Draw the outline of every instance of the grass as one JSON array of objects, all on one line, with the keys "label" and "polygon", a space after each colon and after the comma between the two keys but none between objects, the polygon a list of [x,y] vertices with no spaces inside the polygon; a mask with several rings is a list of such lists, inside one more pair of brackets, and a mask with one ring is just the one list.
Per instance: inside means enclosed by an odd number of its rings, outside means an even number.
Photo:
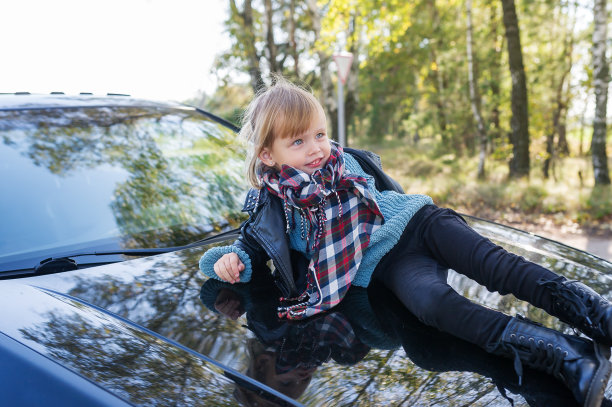
[{"label": "grass", "polygon": [[518,218],[527,223],[536,223],[543,218],[558,225],[572,223],[586,229],[595,229],[600,232],[612,232],[612,187],[594,187],[592,166],[589,157],[567,157],[556,160],[550,179],[545,179],[542,174],[542,162],[536,158],[532,160],[532,167],[529,179],[508,179],[508,166],[505,161],[495,160],[489,157],[486,164],[486,177],[483,181],[476,178],[478,158],[437,153],[434,144],[423,139],[417,146],[396,140],[387,140],[379,144],[358,143],[359,147],[371,150],[380,155],[386,172],[399,182],[407,193],[420,193],[430,195],[438,205],[450,207],[462,212],[502,222]]}]

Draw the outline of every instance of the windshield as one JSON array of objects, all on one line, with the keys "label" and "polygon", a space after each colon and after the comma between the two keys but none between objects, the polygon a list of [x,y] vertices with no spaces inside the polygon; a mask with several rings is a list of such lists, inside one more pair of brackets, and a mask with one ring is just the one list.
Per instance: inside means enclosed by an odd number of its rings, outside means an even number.
[{"label": "windshield", "polygon": [[121,107],[28,109],[0,111],[0,166],[2,173],[0,248],[0,271],[32,258],[79,250],[154,247],[166,247],[184,244],[238,222],[240,209],[247,186],[243,174],[244,152],[233,132],[192,109],[156,107]]}]

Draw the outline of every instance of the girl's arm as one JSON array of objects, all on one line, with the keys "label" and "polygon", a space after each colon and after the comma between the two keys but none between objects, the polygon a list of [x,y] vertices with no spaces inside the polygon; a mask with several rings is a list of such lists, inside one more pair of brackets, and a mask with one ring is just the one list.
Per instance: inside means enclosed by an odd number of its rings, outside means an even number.
[{"label": "girl's arm", "polygon": [[233,257],[235,262],[235,256],[229,254],[234,252],[241,264],[239,271],[240,276],[239,281],[244,282],[250,281],[253,269],[258,268],[267,262],[269,258],[265,252],[257,242],[248,234],[249,220],[241,227],[241,233],[239,239],[235,241],[232,245],[215,247],[208,250],[201,258],[199,264],[201,271],[208,277],[227,282],[215,272],[215,265],[221,261],[217,266],[217,271],[222,264],[225,264]]},{"label": "girl's arm", "polygon": [[237,248],[236,241],[233,245],[214,247],[204,253],[199,262],[200,270],[208,277],[223,281],[228,281],[228,280],[218,275],[215,269],[219,270],[220,265],[216,263],[223,263],[232,253],[236,255],[242,266],[241,268],[239,282],[246,282],[250,280],[253,268],[249,254],[238,247]]}]

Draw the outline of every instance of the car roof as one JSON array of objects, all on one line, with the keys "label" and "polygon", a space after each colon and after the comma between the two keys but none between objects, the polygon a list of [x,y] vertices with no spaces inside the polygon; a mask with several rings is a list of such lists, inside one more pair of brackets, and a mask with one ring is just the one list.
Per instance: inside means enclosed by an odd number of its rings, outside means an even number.
[{"label": "car roof", "polygon": [[0,111],[72,108],[120,107],[138,107],[175,109],[196,110],[200,113],[236,132],[240,131],[239,127],[225,119],[200,108],[174,101],[136,98],[129,95],[112,93],[104,95],[96,95],[88,93],[81,93],[77,95],[67,95],[61,92],[53,92],[50,94],[32,94],[28,92],[17,92],[15,93],[0,93]]},{"label": "car roof", "polygon": [[67,95],[60,92],[54,92],[50,94],[31,94],[27,92],[5,93],[0,94],[0,110],[33,109],[62,108],[87,107],[114,106],[130,106],[165,107],[186,108],[186,106],[176,102],[135,98],[129,95],[117,94],[110,93],[105,95],[96,95],[87,93],[83,93],[76,95]]}]

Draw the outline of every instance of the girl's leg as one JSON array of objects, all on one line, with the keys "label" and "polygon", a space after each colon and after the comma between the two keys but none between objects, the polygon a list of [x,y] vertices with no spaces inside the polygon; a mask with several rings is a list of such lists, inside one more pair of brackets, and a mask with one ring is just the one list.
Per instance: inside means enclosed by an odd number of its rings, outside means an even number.
[{"label": "girl's leg", "polygon": [[529,321],[511,317],[471,302],[453,290],[446,282],[448,266],[484,285],[490,290],[504,294],[510,293],[550,312],[556,300],[550,289],[540,281],[563,282],[565,279],[548,270],[500,248],[468,227],[462,219],[452,211],[431,207],[423,208],[410,223],[399,243],[379,265],[374,275],[393,291],[409,310],[425,323],[473,343],[492,353],[515,359],[516,372],[522,377],[522,363],[553,375],[567,385],[581,405],[591,407],[600,406],[612,368],[609,361],[610,349],[586,339],[562,334]]},{"label": "girl's leg", "polygon": [[508,252],[480,235],[467,225],[463,219],[452,210],[432,206],[426,208],[417,228],[424,249],[444,265],[475,280],[489,289],[504,294],[512,293],[518,298],[538,307],[579,329],[588,336],[608,346],[612,346],[612,304],[583,284],[569,281],[549,270],[514,254]]},{"label": "girl's leg", "polygon": [[551,313],[552,309],[552,298],[550,290],[540,284],[540,280],[555,281],[563,281],[564,278],[549,270],[507,251],[476,232],[454,211],[431,206],[426,209],[417,228],[417,233],[421,240],[424,251],[440,262],[443,266],[451,268],[485,286],[489,291],[496,291],[503,295],[511,293],[520,299],[528,302]]},{"label": "girl's leg", "polygon": [[512,318],[502,313],[472,302],[455,291],[447,282],[447,276],[448,270],[440,265],[432,258],[413,253],[396,251],[390,260],[377,270],[375,277],[383,282],[414,315],[421,321],[426,324],[475,344],[486,349],[488,344],[497,341],[505,327]]},{"label": "girl's leg", "polygon": [[522,364],[547,372],[565,383],[582,406],[593,407],[600,405],[612,368],[608,359],[610,355],[609,349],[583,338],[565,335],[548,328],[516,318],[512,318],[504,314],[473,303],[453,290],[446,282],[447,270],[432,258],[411,251],[409,244],[401,244],[390,256],[378,267],[374,276],[383,282],[416,317],[423,322],[479,346],[489,352],[514,359],[514,365],[518,375],[522,378]]}]

